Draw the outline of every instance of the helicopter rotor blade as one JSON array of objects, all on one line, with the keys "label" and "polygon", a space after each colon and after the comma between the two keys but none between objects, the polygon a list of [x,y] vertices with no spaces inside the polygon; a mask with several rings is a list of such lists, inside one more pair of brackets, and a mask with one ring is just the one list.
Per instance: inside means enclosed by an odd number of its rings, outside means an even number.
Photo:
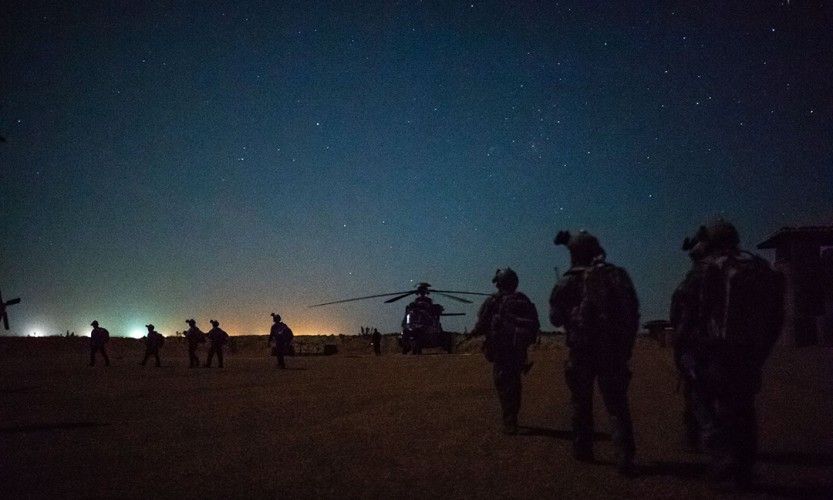
[{"label": "helicopter rotor blade", "polygon": [[14,305],[20,303],[21,299],[19,298],[14,298],[16,299],[12,299],[5,303],[6,306],[10,305]]},{"label": "helicopter rotor blade", "polygon": [[446,293],[435,291],[433,293],[452,299],[459,302],[466,303],[470,304],[473,301],[459,297],[454,296]]},{"label": "helicopter rotor blade", "polygon": [[10,329],[8,320],[8,316],[7,313],[4,313],[3,316],[3,323],[5,330],[9,330]]},{"label": "helicopter rotor blade", "polygon": [[410,294],[415,292],[413,290],[408,292],[399,292],[380,294],[347,299],[340,300],[316,304],[308,306],[309,308],[348,302],[369,299],[373,298],[386,297],[397,295],[406,294],[404,293]]},{"label": "helicopter rotor blade", "polygon": [[440,316],[462,316],[467,315],[464,313],[441,313]]},{"label": "helicopter rotor blade", "polygon": [[412,295],[416,293],[415,291],[410,291],[412,292],[405,293],[393,298],[384,301],[384,303],[391,303],[399,300],[408,296]]},{"label": "helicopter rotor blade", "polygon": [[429,289],[430,292],[435,293],[445,293],[460,294],[475,295],[486,296],[490,296],[491,294],[486,293],[474,292],[460,291],[440,290]]}]

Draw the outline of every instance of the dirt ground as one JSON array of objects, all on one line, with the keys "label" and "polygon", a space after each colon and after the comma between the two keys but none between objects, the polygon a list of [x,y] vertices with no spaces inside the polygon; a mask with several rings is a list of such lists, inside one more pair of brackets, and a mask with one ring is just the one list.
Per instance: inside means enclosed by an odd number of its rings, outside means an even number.
[{"label": "dirt ground", "polygon": [[[712,497],[716,494],[702,478],[705,458],[680,451],[680,401],[668,352],[647,339],[640,340],[634,354],[631,397],[638,451],[639,477],[629,479],[616,475],[603,406],[597,398],[597,464],[577,463],[570,458],[566,392],[562,372],[566,352],[559,339],[547,339],[531,353],[536,366],[525,379],[521,436],[503,436],[499,431],[498,403],[491,382],[490,367],[470,342],[453,355],[432,353],[417,357],[397,354],[391,337],[381,358],[371,354],[364,338],[299,339],[298,341],[336,343],[340,352],[332,356],[300,356],[288,359],[289,370],[276,370],[263,338],[236,338],[237,352],[227,356],[225,369],[189,369],[184,345],[180,339],[169,339],[163,348],[163,367],[141,367],[142,345],[137,340],[117,339],[109,344],[113,366],[87,367],[86,339],[0,339],[0,482],[3,497],[229,497],[394,498]],[[758,400],[762,450],[754,496],[829,497],[833,492],[833,356],[830,348],[780,349],[768,363],[764,389]]]}]

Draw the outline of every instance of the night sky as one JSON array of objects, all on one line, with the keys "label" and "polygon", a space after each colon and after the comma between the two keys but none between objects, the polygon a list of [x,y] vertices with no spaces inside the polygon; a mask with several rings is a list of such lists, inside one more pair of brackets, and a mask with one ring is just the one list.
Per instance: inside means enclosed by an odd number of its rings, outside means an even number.
[{"label": "night sky", "polygon": [[[631,271],[646,319],[666,317],[671,292],[689,265],[680,241],[705,219],[721,214],[737,224],[746,247],[752,247],[783,225],[831,224],[833,215],[833,6],[823,1],[697,2],[580,2],[80,2],[3,2],[0,8],[0,160],[0,287],[6,299],[21,296],[24,302],[9,309],[13,334],[87,333],[94,318],[116,335],[139,335],[150,321],[165,335],[185,328],[184,319],[195,317],[205,330],[213,317],[231,334],[266,333],[275,311],[299,334],[356,333],[362,325],[395,332],[407,300],[386,306],[380,300],[309,309],[311,303],[409,289],[421,280],[446,289],[492,292],[490,280],[497,267],[512,266],[545,320],[556,267],[567,269],[568,253],[551,242],[557,230],[585,228],[598,235],[611,260]],[[469,315],[445,320],[446,329],[472,328],[477,307],[438,300],[450,311]]]}]

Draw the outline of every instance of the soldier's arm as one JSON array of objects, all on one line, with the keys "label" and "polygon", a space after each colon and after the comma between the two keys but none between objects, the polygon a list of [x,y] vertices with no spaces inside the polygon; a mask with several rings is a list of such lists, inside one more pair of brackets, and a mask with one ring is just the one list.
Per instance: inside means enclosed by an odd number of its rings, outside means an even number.
[{"label": "soldier's arm", "polygon": [[552,291],[549,301],[550,308],[549,317],[551,324],[556,327],[561,327],[566,325],[567,319],[567,297],[570,284],[570,280],[568,276],[564,276],[557,282]]},{"label": "soldier's arm", "polygon": [[530,302],[531,311],[534,324],[533,328],[537,331],[540,331],[541,325],[540,326],[540,321],[537,309],[534,303]]},{"label": "soldier's arm", "polygon": [[689,271],[684,279],[674,292],[670,314],[670,319],[674,332],[674,356],[678,366],[682,370],[682,355],[693,345],[698,329],[698,322],[700,314],[700,295],[704,273],[700,266],[695,265],[693,269]]},{"label": "soldier's arm", "polygon": [[488,297],[481,306],[478,312],[476,323],[470,333],[471,336],[483,335],[487,334],[491,326],[492,317],[494,313],[493,311],[494,297]]}]

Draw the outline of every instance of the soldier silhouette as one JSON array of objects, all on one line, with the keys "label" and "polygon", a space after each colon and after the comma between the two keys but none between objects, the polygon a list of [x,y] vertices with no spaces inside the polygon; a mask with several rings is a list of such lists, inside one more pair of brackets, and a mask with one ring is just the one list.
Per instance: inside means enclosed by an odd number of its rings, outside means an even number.
[{"label": "soldier silhouette", "polygon": [[498,269],[492,281],[497,288],[497,292],[486,299],[479,310],[476,324],[472,331],[472,335],[486,335],[483,350],[487,360],[493,363],[493,378],[502,410],[503,432],[510,435],[518,432],[518,415],[521,405],[522,385],[521,378],[526,366],[528,347],[535,342],[540,328],[537,310],[532,302],[522,293],[517,291],[518,275],[510,268]]},{"label": "soldier silhouette", "polygon": [[156,368],[161,366],[159,351],[164,342],[164,336],[155,330],[154,324],[149,324],[145,326],[148,330],[148,334],[145,338],[145,346],[146,348],[144,357],[141,363],[142,366],[145,366],[148,359],[152,356],[155,358]]},{"label": "soldier silhouette", "polygon": [[374,352],[377,356],[381,355],[381,345],[382,337],[377,328],[373,328],[372,335],[372,343]]},{"label": "soldier silhouette", "polygon": [[632,424],[627,395],[631,374],[628,365],[639,324],[639,304],[633,285],[626,271],[605,261],[606,254],[595,237],[582,230],[577,236],[561,230],[554,240],[556,245],[566,245],[570,252],[571,267],[555,285],[550,298],[550,322],[557,327],[562,326],[566,328],[569,354],[564,376],[571,393],[572,426],[574,432],[573,455],[580,461],[593,461],[593,392],[596,379],[611,421],[613,442],[617,450],[617,471],[624,475],[634,474],[633,458],[635,451]]},{"label": "soldier silhouette", "polygon": [[285,361],[285,357],[289,352],[293,336],[293,331],[283,322],[280,314],[272,313],[273,322],[267,342],[267,345],[274,341],[273,353],[277,358],[277,366],[282,369],[286,369]]},{"label": "soldier silhouette", "polygon": [[200,364],[199,359],[196,353],[199,344],[206,342],[206,335],[196,326],[196,322],[193,318],[185,321],[189,326],[188,330],[186,331],[185,336],[188,348],[189,362],[189,367],[194,368],[199,367]]},{"label": "soldier silhouette", "polygon": [[223,368],[223,346],[229,341],[229,335],[219,327],[219,322],[215,320],[210,320],[212,328],[207,334],[207,338],[209,342],[209,349],[205,367],[210,368],[212,364],[213,358],[216,355],[218,359],[218,367]]},{"label": "soldier silhouette", "polygon": [[675,360],[686,388],[684,416],[689,444],[702,444],[711,455],[711,479],[719,483],[729,481],[741,489],[750,485],[758,447],[755,398],[761,387],[762,368],[779,334],[783,321],[784,277],[760,256],[740,250],[738,232],[732,224],[720,219],[706,226],[701,226],[696,236],[685,241],[683,249],[688,250],[692,260],[692,268],[674,293],[671,310],[671,320],[675,330]]},{"label": "soldier silhouette", "polygon": [[91,324],[92,327],[90,344],[91,350],[91,354],[89,366],[95,366],[96,353],[100,352],[105,362],[105,366],[110,366],[110,361],[106,351],[106,345],[109,341],[109,332],[104,328],[99,326],[98,320],[94,320]]}]

